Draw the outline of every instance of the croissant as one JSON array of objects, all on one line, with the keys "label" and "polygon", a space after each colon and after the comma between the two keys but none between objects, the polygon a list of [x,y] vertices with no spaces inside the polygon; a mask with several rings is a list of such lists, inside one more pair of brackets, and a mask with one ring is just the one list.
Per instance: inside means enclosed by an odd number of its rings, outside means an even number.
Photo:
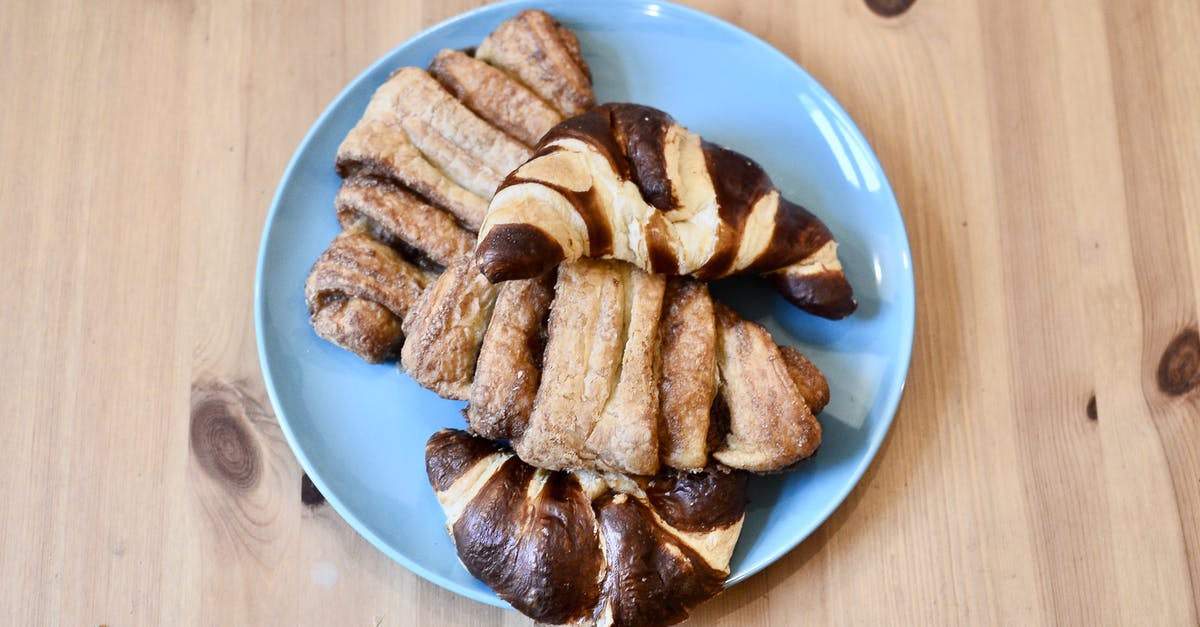
[{"label": "croissant", "polygon": [[432,274],[409,263],[391,248],[373,239],[364,231],[348,231],[338,235],[327,250],[317,259],[305,285],[305,297],[313,326],[318,335],[357,354],[366,361],[376,363],[394,357],[403,340],[402,321],[432,278]]},{"label": "croissant", "polygon": [[456,430],[435,432],[426,445],[426,467],[429,480],[447,516],[446,525],[462,564],[512,606],[540,624],[669,625],[687,619],[689,609],[719,593],[729,572],[730,559],[744,520],[746,475],[710,467],[695,473],[667,471],[649,479],[590,473],[551,472],[528,465],[497,443]]},{"label": "croissant", "polygon": [[506,178],[490,202],[479,233],[476,255],[482,272],[493,282],[537,276],[562,261],[584,257],[624,259],[649,272],[692,276],[707,281],[735,274],[767,275],[786,298],[805,311],[831,318],[845,317],[857,307],[836,252],[837,244],[824,224],[804,208],[781,197],[762,168],[744,155],[706,142],[657,109],[633,104],[607,104],[560,123],[541,139],[535,155]]}]

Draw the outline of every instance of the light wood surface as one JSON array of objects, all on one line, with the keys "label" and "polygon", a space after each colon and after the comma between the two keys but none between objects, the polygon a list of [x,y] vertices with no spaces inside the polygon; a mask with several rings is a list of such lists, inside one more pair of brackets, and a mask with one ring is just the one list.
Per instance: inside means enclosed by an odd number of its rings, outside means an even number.
[{"label": "light wood surface", "polygon": [[[879,153],[910,229],[918,291],[916,345],[906,395],[881,454],[848,500],[818,532],[778,563],[698,610],[691,624],[1197,624],[1200,601],[1200,339],[1196,338],[1200,257],[1200,2],[931,0],[874,2],[901,13],[883,18],[861,0],[705,1],[688,2],[741,26],[798,60],[844,104]],[[259,238],[272,193],[293,150],[322,109],[367,64],[414,33],[479,2],[334,0],[281,2],[19,0],[0,3],[0,438],[0,621],[5,624],[524,625],[523,617],[456,597],[404,570],[361,539],[326,505],[301,502],[301,470],[282,437],[265,395],[254,346],[252,280]]]}]

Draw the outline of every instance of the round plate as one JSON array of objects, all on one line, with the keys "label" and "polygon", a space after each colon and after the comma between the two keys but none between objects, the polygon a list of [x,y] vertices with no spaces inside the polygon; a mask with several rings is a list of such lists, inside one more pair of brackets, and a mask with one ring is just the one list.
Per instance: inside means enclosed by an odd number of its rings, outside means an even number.
[{"label": "round plate", "polygon": [[743,532],[732,559],[730,585],[750,576],[793,548],[827,518],[859,480],[884,438],[900,398],[910,358],[914,325],[914,290],[908,241],[897,204],[877,158],[847,114],[815,80],[784,55],[748,33],[706,14],[666,3],[624,0],[600,3],[518,1],[489,6],[459,16],[423,32],[374,63],[333,101],[304,139],[281,181],[264,228],[255,287],[256,327],[263,375],[281,427],[304,469],[339,514],[375,546],[412,571],[448,589],[489,604],[505,606],[490,589],[464,571],[445,530],[443,514],[425,477],[423,448],[428,437],[442,427],[463,427],[462,403],[443,400],[416,385],[393,364],[372,366],[316,336],[309,324],[302,287],[313,262],[339,231],[332,203],[340,181],[332,169],[338,145],[361,115],[372,93],[397,66],[426,66],[439,49],[475,46],[501,22],[527,7],[543,8],[576,32],[593,73],[598,101],[632,101],[659,107],[702,136],[750,155],[763,166],[786,197],[804,205],[824,220],[840,243],[839,252],[859,301],[858,313],[842,321],[827,321],[797,311],[757,278],[727,280],[714,288],[718,298],[767,327],[778,342],[796,346],[827,375],[833,398],[820,417],[825,433],[820,453],[788,474],[754,478]]}]

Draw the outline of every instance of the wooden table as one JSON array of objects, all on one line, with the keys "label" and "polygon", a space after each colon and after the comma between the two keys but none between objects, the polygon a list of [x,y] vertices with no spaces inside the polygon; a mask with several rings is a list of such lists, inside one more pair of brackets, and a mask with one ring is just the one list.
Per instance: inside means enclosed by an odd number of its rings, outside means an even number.
[{"label": "wooden table", "polygon": [[[697,611],[693,624],[1196,624],[1200,592],[1200,84],[1200,4],[1189,1],[1040,2],[851,0],[709,1],[688,2],[751,31],[799,61],[844,104],[875,148],[890,177],[910,232],[918,290],[916,344],[908,388],[889,437],[866,477],[832,519],[786,558]],[[109,2],[0,2],[0,412],[4,465],[0,480],[0,614],[5,624],[133,624],[522,625],[522,617],[457,597],[407,572],[360,538],[317,495],[302,491],[302,474],[272,415],[259,371],[252,324],[252,280],[260,233],[272,194],[291,153],[321,110],[368,63],[424,27],[478,4],[470,1]]]}]

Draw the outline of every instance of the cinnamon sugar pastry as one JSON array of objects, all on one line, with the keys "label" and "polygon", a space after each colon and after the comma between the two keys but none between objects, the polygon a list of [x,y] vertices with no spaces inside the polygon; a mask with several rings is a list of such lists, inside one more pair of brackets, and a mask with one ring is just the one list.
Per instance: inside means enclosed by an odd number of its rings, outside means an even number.
[{"label": "cinnamon sugar pastry", "polygon": [[[809,372],[788,360],[763,327],[745,320],[725,306],[717,304],[715,308],[717,325],[716,351],[722,398],[728,411],[729,432],[712,456],[728,466],[759,472],[771,472],[784,469],[816,452],[821,440],[821,428],[805,395],[811,394],[815,403],[822,398],[812,391],[821,384],[808,384]],[[795,383],[798,378],[804,383],[803,387]]]},{"label": "cinnamon sugar pastry", "polygon": [[478,117],[452,95],[423,69],[403,66],[378,88],[359,122],[350,132],[338,150],[337,167],[340,175],[364,174],[394,180],[450,211],[469,227],[478,228],[487,201],[506,174],[529,156],[528,148]]},{"label": "cinnamon sugar pastry", "polygon": [[339,222],[345,230],[365,230],[379,241],[406,252],[410,258],[427,259],[441,269],[470,252],[474,243],[474,234],[461,226],[449,213],[429,204],[408,190],[387,181],[365,177],[353,176],[342,183],[335,199],[335,206]]},{"label": "cinnamon sugar pastry", "polygon": [[424,288],[434,278],[431,274],[407,262],[392,249],[378,242],[362,231],[349,231],[340,234],[316,262],[305,284],[305,298],[314,328],[318,335],[357,354],[366,361],[376,363],[395,356],[403,340],[401,324],[404,317],[415,304]]},{"label": "cinnamon sugar pastry", "polygon": [[527,426],[513,446],[523,460],[540,467],[552,469],[579,468],[647,475],[658,470],[658,434],[659,324],[665,280],[620,262],[581,260],[560,267],[549,323],[549,338],[544,357],[544,370]]},{"label": "cinnamon sugar pastry", "polygon": [[[353,244],[378,251],[382,259],[415,267],[428,274],[437,274],[473,249],[476,232],[492,194],[505,175],[531,155],[530,146],[564,117],[557,107],[589,106],[593,99],[590,81],[573,34],[540,11],[525,11],[500,26],[484,47],[496,65],[462,52],[443,50],[426,71],[413,67],[398,69],[374,94],[364,114],[339,147],[335,168],[344,180],[335,200],[338,221],[347,232],[360,232]],[[326,290],[318,300],[310,299],[311,320],[318,334],[374,362],[395,358],[404,339],[402,319],[416,299],[408,294],[404,306],[394,310],[371,298],[329,296],[340,292]],[[463,359],[453,368],[447,360],[413,357],[430,368],[414,367],[434,385],[454,395],[465,395],[475,357],[460,351],[449,354]],[[499,394],[485,399],[481,391],[476,416],[484,421],[483,410],[492,402],[490,420],[503,422],[507,430],[510,418],[523,416],[521,408],[498,409],[504,401]],[[313,270],[312,284],[318,273],[329,274],[329,255],[345,255],[345,243],[335,243]],[[489,365],[505,361],[496,350],[480,364],[499,381],[503,374]],[[380,289],[403,292],[406,283]],[[392,249],[390,253],[369,244],[368,240]]]},{"label": "cinnamon sugar pastry", "polygon": [[428,478],[447,516],[447,527],[463,565],[511,605],[542,625],[668,625],[687,619],[688,610],[720,592],[729,571],[729,562],[743,523],[746,499],[744,474],[710,467],[698,473],[667,471],[652,478],[639,479],[590,473],[549,472],[526,464],[497,443],[456,430],[444,430],[432,435],[425,449]]},{"label": "cinnamon sugar pastry", "polygon": [[[551,287],[550,277],[493,284],[454,265],[428,289],[406,320],[405,366],[417,381],[447,397],[472,399],[465,413],[471,431],[510,442],[521,459],[540,468],[653,475],[663,466],[689,470],[701,470],[714,458],[730,467],[761,472],[778,472],[815,453],[822,433],[815,416],[829,399],[828,385],[818,369],[794,349],[776,346],[767,330],[710,299],[706,285],[693,279],[650,274],[621,261],[584,259],[562,264]],[[502,290],[489,319],[480,302],[489,288]]]},{"label": "cinnamon sugar pastry", "polygon": [[660,457],[663,464],[671,467],[693,469],[707,465],[710,447],[710,414],[717,392],[716,333],[713,303],[705,286],[695,280],[673,277],[668,280],[660,331],[662,342],[662,378],[660,384],[660,412],[659,433]]},{"label": "cinnamon sugar pastry", "polygon": [[476,57],[506,72],[528,87],[565,117],[577,115],[595,106],[590,70],[582,56],[576,35],[545,12],[534,10],[525,10],[503,23],[483,41],[476,52]]},{"label": "cinnamon sugar pastry", "polygon": [[480,275],[470,256],[466,256],[451,265],[424,291],[404,319],[403,332],[407,338],[402,351],[402,367],[413,380],[443,397],[460,400],[468,400],[483,338],[491,317],[498,289]]},{"label": "cinnamon sugar pastry", "polygon": [[547,318],[554,291],[555,276],[552,272],[539,278],[506,282],[500,288],[479,355],[470,394],[470,403],[465,413],[470,431],[494,439],[518,438],[523,434],[533,407],[542,377],[543,358],[547,334]]},{"label": "cinnamon sugar pastry", "polygon": [[736,274],[761,274],[770,277],[783,295],[802,309],[825,317],[840,318],[850,314],[856,306],[836,252],[837,245],[826,226],[804,208],[783,198],[759,165],[743,155],[702,140],[661,111],[641,105],[607,104],[559,124],[542,139],[534,157],[508,176],[491,201],[480,232],[476,253],[482,271],[492,282],[536,276],[560,262],[585,257],[622,259],[653,273],[689,275],[706,281]]},{"label": "cinnamon sugar pastry", "polygon": [[563,116],[549,104],[521,83],[504,72],[479,59],[455,50],[442,50],[435,57],[429,68],[430,73],[449,91],[474,113],[528,146],[533,147],[549,129],[563,120]]}]

